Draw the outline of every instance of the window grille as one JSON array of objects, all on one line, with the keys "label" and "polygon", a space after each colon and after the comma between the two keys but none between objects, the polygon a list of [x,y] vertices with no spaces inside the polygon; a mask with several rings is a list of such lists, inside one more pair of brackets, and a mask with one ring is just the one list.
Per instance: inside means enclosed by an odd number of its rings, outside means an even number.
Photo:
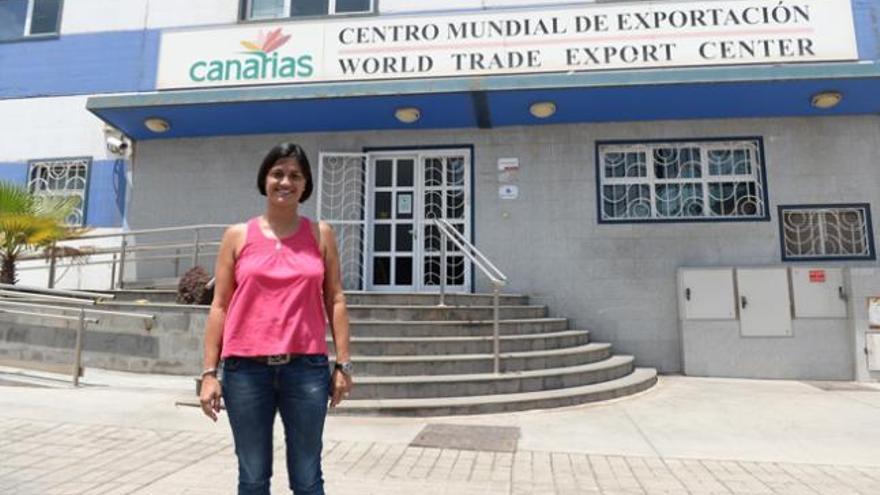
[{"label": "window grille", "polygon": [[29,163],[28,187],[29,191],[37,196],[48,197],[75,198],[73,211],[67,218],[67,224],[74,226],[84,225],[88,172],[91,162],[91,158],[66,158],[62,159],[35,160]]},{"label": "window grille", "polygon": [[779,206],[780,227],[782,243],[782,257],[784,261],[827,259],[875,259],[869,204],[855,204],[851,205]]},{"label": "window grille", "polygon": [[598,187],[601,222],[676,221],[739,220],[768,220],[763,169],[763,146],[760,138],[731,140],[706,140],[632,143],[612,142],[597,143]]},{"label": "window grille", "polygon": [[59,30],[62,0],[0,0],[0,41],[6,41],[38,36],[57,35]]},{"label": "window grille", "polygon": [[322,16],[373,13],[375,0],[246,0],[246,6],[244,10],[245,20],[254,20],[277,19],[293,17]]}]

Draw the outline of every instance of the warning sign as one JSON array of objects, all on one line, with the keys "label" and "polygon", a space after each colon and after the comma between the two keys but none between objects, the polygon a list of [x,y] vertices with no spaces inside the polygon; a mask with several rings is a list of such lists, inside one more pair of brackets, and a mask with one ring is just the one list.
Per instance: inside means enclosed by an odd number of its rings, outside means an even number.
[{"label": "warning sign", "polygon": [[824,283],[826,280],[826,274],[825,270],[809,270],[809,279],[811,283]]}]

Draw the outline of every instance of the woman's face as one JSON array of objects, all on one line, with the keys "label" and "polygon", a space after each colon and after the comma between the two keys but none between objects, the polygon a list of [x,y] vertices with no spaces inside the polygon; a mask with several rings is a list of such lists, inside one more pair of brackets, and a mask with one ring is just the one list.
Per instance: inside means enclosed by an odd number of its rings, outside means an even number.
[{"label": "woman's face", "polygon": [[283,158],[279,160],[270,168],[266,177],[266,191],[269,202],[280,206],[293,205],[297,205],[304,191],[306,183],[305,177],[297,160],[293,158]]}]

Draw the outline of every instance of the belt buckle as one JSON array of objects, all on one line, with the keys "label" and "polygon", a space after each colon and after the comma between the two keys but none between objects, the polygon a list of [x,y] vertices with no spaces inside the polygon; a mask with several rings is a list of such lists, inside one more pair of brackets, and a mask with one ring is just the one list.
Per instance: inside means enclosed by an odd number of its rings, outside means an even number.
[{"label": "belt buckle", "polygon": [[291,360],[290,354],[282,354],[278,355],[266,356],[266,363],[271,366],[274,366],[288,364]]}]

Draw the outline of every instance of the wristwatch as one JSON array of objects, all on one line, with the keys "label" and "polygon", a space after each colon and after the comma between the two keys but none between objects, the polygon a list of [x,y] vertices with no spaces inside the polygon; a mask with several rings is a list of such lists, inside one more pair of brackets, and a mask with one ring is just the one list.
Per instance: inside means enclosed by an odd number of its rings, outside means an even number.
[{"label": "wristwatch", "polygon": [[353,365],[351,361],[344,362],[336,362],[334,368],[349,376],[352,376],[354,370]]}]

